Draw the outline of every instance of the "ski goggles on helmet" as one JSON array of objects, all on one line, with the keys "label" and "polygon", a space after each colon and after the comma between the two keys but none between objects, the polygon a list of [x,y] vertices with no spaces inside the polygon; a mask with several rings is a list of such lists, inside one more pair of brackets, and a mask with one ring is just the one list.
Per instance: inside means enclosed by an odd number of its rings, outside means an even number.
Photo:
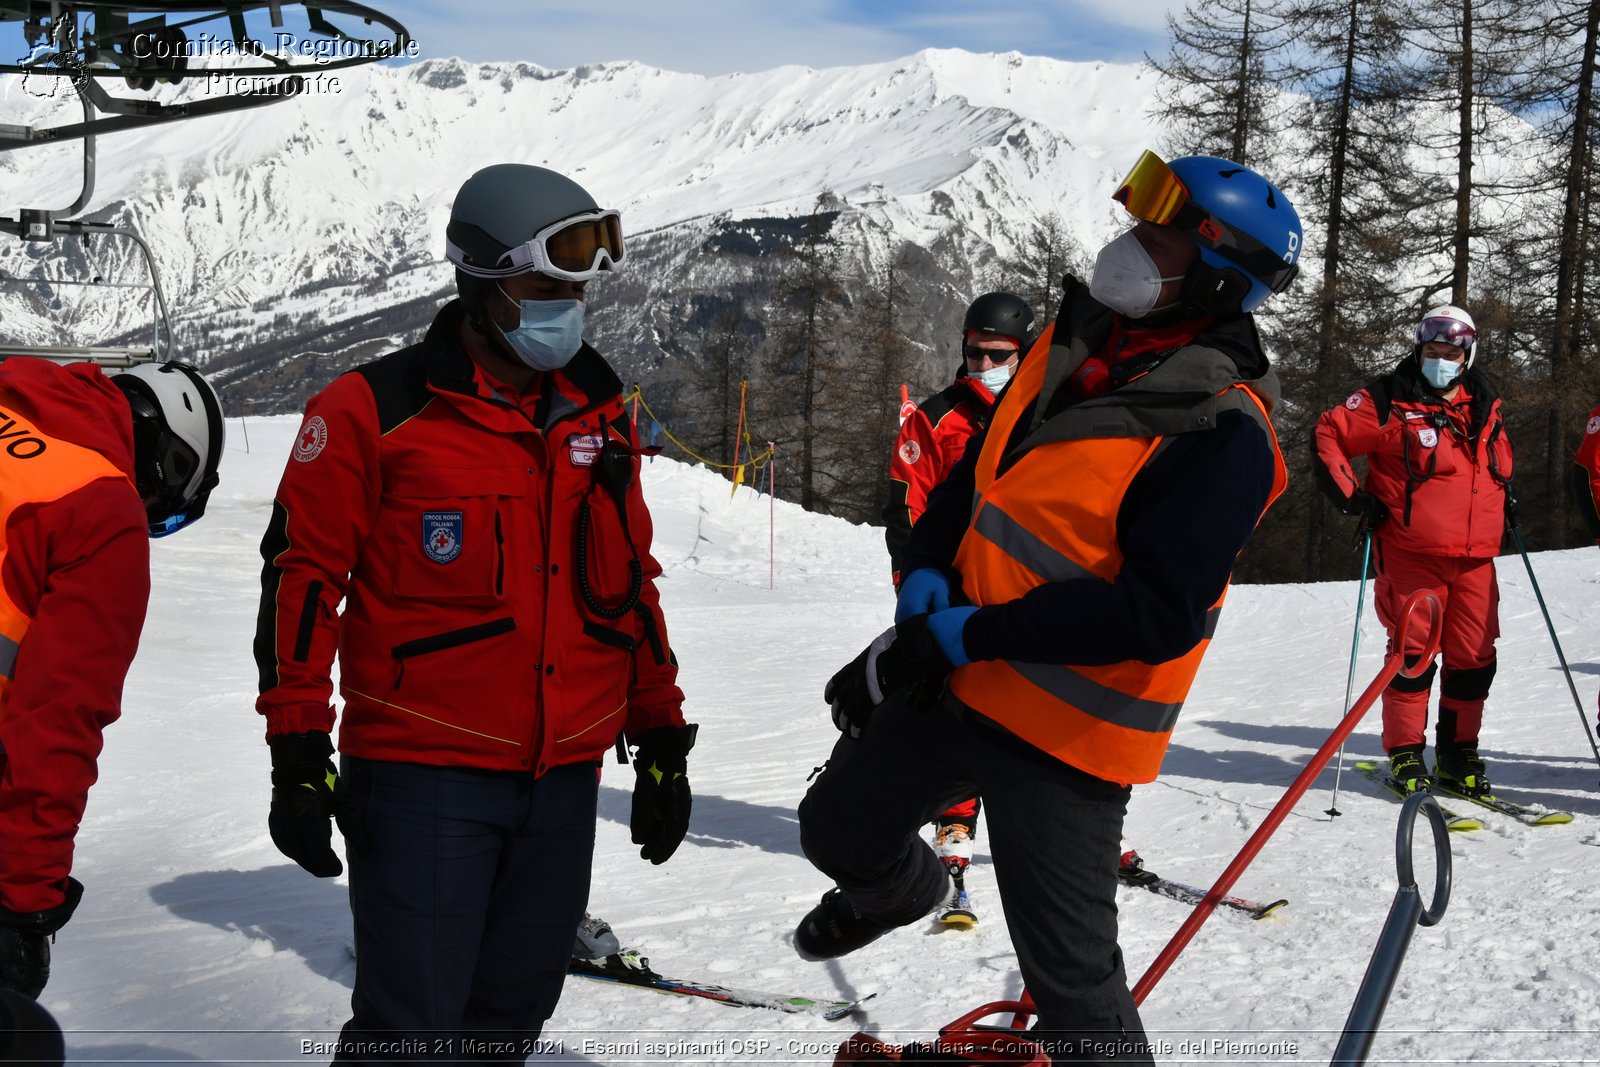
[{"label": "ski goggles on helmet", "polygon": [[1430,342],[1441,342],[1463,349],[1469,348],[1476,340],[1476,332],[1474,328],[1457,319],[1445,317],[1424,318],[1416,327],[1415,336],[1418,345]]},{"label": "ski goggles on helmet", "polygon": [[532,271],[568,281],[588,281],[604,270],[615,269],[623,263],[625,256],[619,210],[609,209],[587,213],[561,220],[541,230],[525,243],[509,250],[490,268],[467,266],[467,256],[447,238],[447,256],[469,274],[489,278],[507,277]]},{"label": "ski goggles on helmet", "polygon": [[1248,273],[1276,294],[1287,288],[1299,271],[1297,264],[1291,263],[1250,235],[1228,224],[1193,201],[1185,184],[1158,155],[1146,149],[1112,195],[1136,219],[1158,225],[1175,227],[1192,235],[1202,245],[1213,250]]}]

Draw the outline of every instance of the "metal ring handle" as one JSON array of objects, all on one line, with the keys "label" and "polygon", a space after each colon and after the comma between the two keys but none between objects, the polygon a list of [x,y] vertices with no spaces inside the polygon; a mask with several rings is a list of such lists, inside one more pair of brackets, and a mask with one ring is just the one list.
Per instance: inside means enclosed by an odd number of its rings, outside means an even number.
[{"label": "metal ring handle", "polygon": [[1412,593],[1401,610],[1399,623],[1394,636],[1393,649],[1403,654],[1403,658],[1409,658],[1407,651],[1415,612],[1423,603],[1427,604],[1430,610],[1429,625],[1422,652],[1418,654],[1415,664],[1409,668],[1403,665],[1398,673],[1405,678],[1418,678],[1431,664],[1440,651],[1442,639],[1442,610],[1438,600],[1432,593],[1425,590],[1419,590]]},{"label": "metal ring handle", "polygon": [[1440,805],[1430,794],[1418,792],[1406,798],[1398,823],[1396,846],[1396,870],[1402,890],[1416,888],[1412,857],[1414,823],[1419,809],[1426,813],[1432,830],[1436,859],[1436,881],[1432,903],[1417,918],[1419,926],[1434,926],[1442,920],[1448,905],[1452,884],[1452,858],[1448,841],[1448,829]]}]

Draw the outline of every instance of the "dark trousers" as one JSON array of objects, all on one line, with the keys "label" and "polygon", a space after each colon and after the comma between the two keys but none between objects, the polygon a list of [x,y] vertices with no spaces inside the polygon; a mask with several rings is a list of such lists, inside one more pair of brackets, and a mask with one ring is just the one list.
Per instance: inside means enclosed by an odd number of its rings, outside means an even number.
[{"label": "dark trousers", "polygon": [[1038,1008],[1039,1033],[1058,1062],[1150,1063],[1142,1025],[1129,990],[1117,938],[1116,898],[1122,827],[1129,790],[1086,774],[1030,746],[945,696],[943,704],[913,703],[897,693],[877,709],[858,742],[842,736],[799,808],[802,846],[810,862],[839,885],[862,914],[890,925],[908,925],[925,916],[948,893],[948,875],[920,834],[921,827],[953,801],[977,792],[984,798],[989,843],[1002,904],[1024,981]]},{"label": "dark trousers", "polygon": [[598,779],[594,763],[558,767],[543,775],[343,758],[340,783],[349,801],[346,844],[357,961],[351,1018],[343,1029],[336,1064],[435,1062],[522,1063],[559,999],[577,928],[586,907],[594,841]]}]

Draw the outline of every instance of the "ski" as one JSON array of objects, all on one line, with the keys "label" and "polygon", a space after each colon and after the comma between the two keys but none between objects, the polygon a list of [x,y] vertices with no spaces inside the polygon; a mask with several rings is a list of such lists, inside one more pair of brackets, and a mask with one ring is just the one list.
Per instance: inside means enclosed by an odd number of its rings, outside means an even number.
[{"label": "ski", "polygon": [[[1166,879],[1144,868],[1142,859],[1132,852],[1123,854],[1123,862],[1118,871],[1118,877],[1124,884],[1145,889],[1159,895],[1194,906],[1200,904],[1208,894],[1207,890]],[[1232,895],[1219,898],[1217,906],[1247,915],[1255,921],[1272,915],[1288,904],[1285,898],[1264,904]]]},{"label": "ski", "polygon": [[[1393,783],[1377,762],[1363,760],[1356,762],[1355,769],[1363,774],[1389,794],[1403,800],[1409,795]],[[1448,830],[1454,832],[1468,832],[1482,829],[1484,824],[1480,819],[1462,814],[1441,803],[1438,803]]]},{"label": "ski", "polygon": [[860,1004],[876,995],[872,994],[855,1000],[829,1000],[732,988],[715,984],[664,977],[650,969],[648,959],[630,950],[597,960],[573,958],[569,965],[569,974],[601,981],[650,989],[660,993],[701,998],[731,1006],[765,1008],[789,1013],[818,1015],[827,1020],[837,1020],[857,1010]]},{"label": "ski", "polygon": [[1441,782],[1436,785],[1436,791],[1476,804],[1512,818],[1526,825],[1533,826],[1561,825],[1573,822],[1573,813],[1548,808],[1542,805],[1526,805],[1504,799],[1492,794],[1473,795],[1455,790]]}]

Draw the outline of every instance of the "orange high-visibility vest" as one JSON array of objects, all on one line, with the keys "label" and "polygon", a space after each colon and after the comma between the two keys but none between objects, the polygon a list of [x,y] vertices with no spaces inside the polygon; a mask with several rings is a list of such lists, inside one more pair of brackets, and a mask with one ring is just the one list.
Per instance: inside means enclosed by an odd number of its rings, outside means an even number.
[{"label": "orange high-visibility vest", "polygon": [[[1024,362],[993,420],[977,464],[972,519],[954,560],[967,598],[977,606],[1006,603],[1047,582],[1087,578],[1113,582],[1123,565],[1116,528],[1118,510],[1130,484],[1160,448],[1165,436],[1103,437],[1047,441],[1028,450],[1001,474],[996,474],[1018,420],[1038,397],[1049,360],[1032,357]],[[1205,637],[1185,655],[1156,665],[1130,660],[1107,665],[1046,664],[996,660],[974,662],[951,673],[950,690],[962,702],[1036,747],[1099,778],[1125,785],[1155,780],[1173,728],[1205,652],[1226,592],[1226,586],[1208,614]],[[1240,389],[1272,439],[1275,471],[1269,506],[1287,485],[1285,464],[1263,400],[1242,381],[1218,392]]]},{"label": "orange high-visibility vest", "polygon": [[[105,478],[128,479],[124,473],[98,452],[44,433],[16,414],[12,396],[0,390],[0,572],[4,567],[8,546],[9,518],[19,506],[57,500],[93,481]],[[14,602],[0,580],[0,721],[4,720],[19,650],[32,619]]]}]

